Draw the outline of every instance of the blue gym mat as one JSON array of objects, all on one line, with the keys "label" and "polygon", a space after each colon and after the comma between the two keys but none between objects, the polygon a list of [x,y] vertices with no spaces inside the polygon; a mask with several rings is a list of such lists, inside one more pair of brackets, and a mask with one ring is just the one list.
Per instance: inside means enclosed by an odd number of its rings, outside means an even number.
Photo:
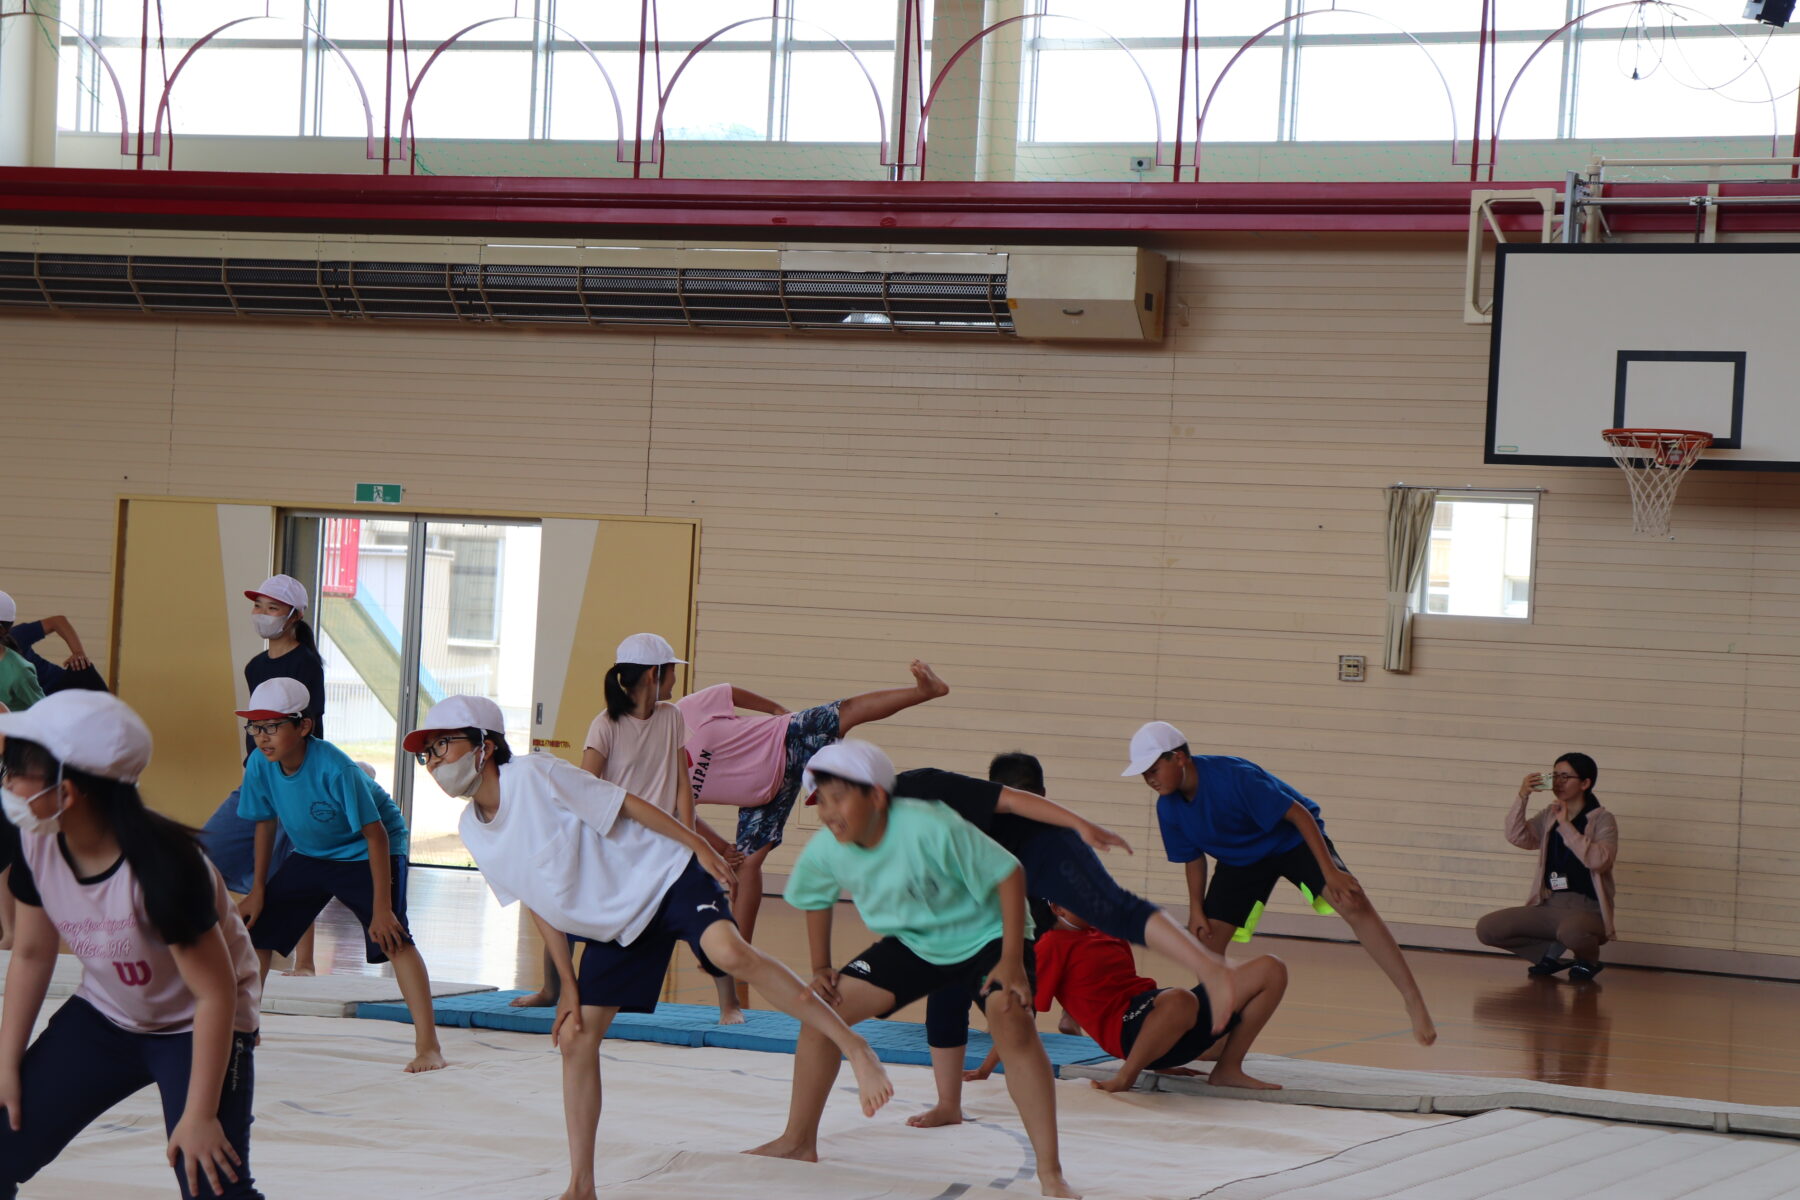
[{"label": "blue gym mat", "polygon": [[[612,1039],[692,1046],[707,1046],[792,1054],[796,1045],[799,1024],[785,1013],[746,1009],[744,1025],[728,1026],[717,1025],[717,1009],[713,1006],[663,1003],[651,1014],[619,1013],[606,1034]],[[434,999],[434,1023],[443,1026],[548,1034],[554,1021],[554,1008],[512,1008],[509,1001],[525,992],[513,991],[477,993]],[[856,1026],[883,1062],[905,1065],[930,1065],[930,1053],[922,1023],[867,1019]],[[1063,1066],[1111,1060],[1090,1038],[1054,1033],[1041,1036],[1052,1065],[1059,1075]],[[403,1002],[359,1004],[357,1017],[411,1023]],[[966,1064],[970,1069],[979,1065],[992,1043],[987,1033],[971,1029]]]}]

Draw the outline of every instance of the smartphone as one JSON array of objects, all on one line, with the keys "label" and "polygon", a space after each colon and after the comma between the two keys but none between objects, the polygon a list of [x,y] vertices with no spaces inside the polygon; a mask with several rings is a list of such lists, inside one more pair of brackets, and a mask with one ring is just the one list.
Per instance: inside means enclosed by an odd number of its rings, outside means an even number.
[{"label": "smartphone", "polygon": [[1538,791],[1551,790],[1553,783],[1552,777],[1554,772],[1553,769],[1542,772],[1539,776],[1533,790]]}]

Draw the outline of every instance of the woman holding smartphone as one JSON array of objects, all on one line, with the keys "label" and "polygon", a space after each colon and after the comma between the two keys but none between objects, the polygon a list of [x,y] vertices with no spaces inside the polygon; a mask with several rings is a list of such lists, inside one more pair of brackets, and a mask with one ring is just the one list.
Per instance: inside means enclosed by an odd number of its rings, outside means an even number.
[{"label": "woman holding smartphone", "polygon": [[[1604,968],[1599,958],[1600,944],[1615,939],[1613,870],[1618,850],[1618,822],[1593,793],[1598,767],[1589,755],[1571,752],[1558,758],[1551,772],[1526,774],[1507,816],[1506,837],[1515,847],[1538,852],[1537,870],[1526,906],[1487,913],[1478,923],[1477,936],[1484,944],[1513,952],[1533,963],[1528,974],[1549,977],[1567,968],[1573,981],[1588,982]],[[1550,804],[1528,820],[1525,811],[1535,791],[1550,791]],[[1572,952],[1572,961],[1558,958],[1559,947]]]}]

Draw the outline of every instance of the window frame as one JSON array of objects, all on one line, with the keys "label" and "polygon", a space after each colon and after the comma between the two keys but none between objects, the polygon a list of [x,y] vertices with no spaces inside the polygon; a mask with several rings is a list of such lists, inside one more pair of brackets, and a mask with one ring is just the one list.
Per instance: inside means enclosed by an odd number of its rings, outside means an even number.
[{"label": "window frame", "polygon": [[[1434,500],[1433,523],[1429,531],[1425,565],[1421,571],[1419,583],[1409,595],[1409,607],[1415,618],[1427,618],[1432,622],[1498,622],[1509,625],[1528,625],[1535,622],[1537,610],[1538,559],[1543,489],[1482,489],[1442,489]],[[1525,580],[1525,614],[1521,616],[1495,615],[1430,611],[1428,606],[1431,596],[1430,573],[1430,542],[1440,540],[1430,535],[1436,531],[1437,505],[1446,503],[1527,504],[1532,509],[1528,570]],[[1507,576],[1503,566],[1500,575],[1503,600],[1515,576]]]}]

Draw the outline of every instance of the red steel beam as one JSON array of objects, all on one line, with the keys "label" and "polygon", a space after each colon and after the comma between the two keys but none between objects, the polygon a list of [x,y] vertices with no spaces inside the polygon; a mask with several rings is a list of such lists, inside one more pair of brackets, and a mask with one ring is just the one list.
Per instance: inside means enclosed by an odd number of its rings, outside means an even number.
[{"label": "red steel beam", "polygon": [[[0,168],[0,222],[228,229],[442,231],[471,229],[546,234],[631,229],[677,238],[719,230],[744,235],[914,237],[943,233],[988,236],[1014,233],[1059,240],[1216,231],[1465,232],[1472,190],[1560,188],[1560,182],[1442,183],[1035,183],[772,181],[273,174]],[[1692,184],[1613,185],[1607,194],[1667,198],[1668,208],[1614,208],[1607,215],[1613,228],[1634,231],[1693,229]],[[1731,208],[1724,214],[1733,230],[1800,230],[1800,183],[1722,184],[1722,194],[1791,197],[1794,203]],[[1534,208],[1507,221],[1524,231],[1536,219]]]}]

